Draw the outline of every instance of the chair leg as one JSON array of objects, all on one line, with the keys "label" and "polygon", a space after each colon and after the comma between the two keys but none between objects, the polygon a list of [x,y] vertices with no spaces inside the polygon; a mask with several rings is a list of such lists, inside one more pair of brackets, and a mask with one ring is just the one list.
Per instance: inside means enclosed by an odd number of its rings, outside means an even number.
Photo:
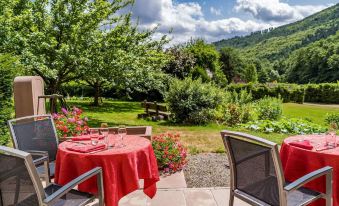
[{"label": "chair leg", "polygon": [[104,206],[104,197],[103,182],[103,178],[102,171],[99,171],[101,172],[97,174],[97,180],[98,194],[99,206]]},{"label": "chair leg", "polygon": [[333,181],[332,176],[333,176],[332,172],[326,175],[326,199],[325,197],[326,201],[326,206],[332,206],[333,204],[333,197],[332,199],[333,192],[332,179]]},{"label": "chair leg", "polygon": [[44,163],[45,179],[46,183],[46,187],[50,184],[51,180],[50,178],[49,163],[50,162],[46,161]]},{"label": "chair leg", "polygon": [[229,206],[233,206],[234,204],[234,194],[232,190],[230,190],[229,204]]}]

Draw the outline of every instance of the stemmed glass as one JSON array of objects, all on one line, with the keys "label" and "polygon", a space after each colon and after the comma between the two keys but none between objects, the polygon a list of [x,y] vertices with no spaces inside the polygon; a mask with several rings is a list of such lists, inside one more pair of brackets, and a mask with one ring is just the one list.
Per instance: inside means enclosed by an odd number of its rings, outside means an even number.
[{"label": "stemmed glass", "polygon": [[123,142],[124,138],[127,133],[126,126],[124,125],[119,125],[118,130],[118,134],[120,138],[121,142],[121,146],[124,147],[125,145]]}]

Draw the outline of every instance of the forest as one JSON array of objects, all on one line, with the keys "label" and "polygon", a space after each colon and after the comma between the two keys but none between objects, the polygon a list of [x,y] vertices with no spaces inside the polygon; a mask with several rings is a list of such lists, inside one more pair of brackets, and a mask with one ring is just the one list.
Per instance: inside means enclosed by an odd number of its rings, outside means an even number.
[{"label": "forest", "polygon": [[[339,35],[339,3],[331,7],[297,22],[291,24],[252,33],[251,35],[223,40],[213,43],[220,50],[227,47],[235,50],[245,59],[252,59],[251,62],[261,62],[261,64],[255,64],[257,72],[260,73],[258,81],[263,82],[275,80],[281,82],[298,83],[302,84],[309,83],[335,82],[339,80],[339,66],[338,62],[339,43],[338,39]],[[272,74],[271,79],[267,79],[262,71],[267,71]]]}]

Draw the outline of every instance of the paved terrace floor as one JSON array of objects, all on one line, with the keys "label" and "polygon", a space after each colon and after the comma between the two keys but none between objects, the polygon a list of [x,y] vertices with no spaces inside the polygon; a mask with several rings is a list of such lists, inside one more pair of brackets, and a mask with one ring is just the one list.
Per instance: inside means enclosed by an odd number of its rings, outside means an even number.
[{"label": "paved terrace floor", "polygon": [[[158,189],[157,194],[153,199],[151,199],[144,195],[142,190],[139,190],[132,193],[125,197],[119,202],[119,206],[228,206],[229,196],[229,188],[178,188],[176,189]],[[234,206],[239,206],[250,206],[239,199],[235,198]]]},{"label": "paved terrace floor", "polygon": [[[152,199],[144,194],[142,189],[136,191],[131,193],[120,200],[119,206],[228,206],[229,196],[229,192],[230,192],[228,187],[206,188],[187,188],[187,187],[183,172],[179,172],[166,177],[161,177],[160,180],[157,184],[157,188],[158,188],[156,196]],[[236,198],[234,204],[236,206],[249,206],[246,203]],[[95,202],[90,205],[97,205],[97,202]],[[139,185],[143,185],[142,180]]]},{"label": "paved terrace floor", "polygon": [[[228,187],[202,188],[187,188],[185,178],[183,172],[179,172],[165,177],[162,176],[157,184],[157,188],[158,188],[156,196],[152,199],[144,194],[142,188],[138,190],[131,193],[120,200],[119,206],[228,206],[229,196],[230,191]],[[236,198],[235,199],[234,206],[248,206],[250,205]],[[95,201],[86,206],[98,206],[98,200],[96,199]],[[140,181],[140,185],[143,186],[143,181]],[[45,183],[43,180],[43,186]]]}]

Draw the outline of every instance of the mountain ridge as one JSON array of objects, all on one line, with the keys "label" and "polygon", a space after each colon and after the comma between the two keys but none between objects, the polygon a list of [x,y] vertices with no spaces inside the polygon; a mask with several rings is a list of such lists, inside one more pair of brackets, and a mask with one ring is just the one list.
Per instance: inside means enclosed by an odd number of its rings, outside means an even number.
[{"label": "mountain ridge", "polygon": [[[229,39],[225,39],[212,43],[219,49],[225,46],[233,47],[238,48],[243,48],[254,45],[262,41],[264,41],[270,38],[277,37],[285,37],[297,32],[310,29],[315,27],[319,27],[320,25],[324,23],[334,30],[334,29],[339,30],[339,3],[335,5],[316,13],[301,20],[274,28],[270,28],[265,30],[254,32],[248,35],[244,36],[237,36]],[[331,35],[335,34],[335,32],[332,32]]]}]

